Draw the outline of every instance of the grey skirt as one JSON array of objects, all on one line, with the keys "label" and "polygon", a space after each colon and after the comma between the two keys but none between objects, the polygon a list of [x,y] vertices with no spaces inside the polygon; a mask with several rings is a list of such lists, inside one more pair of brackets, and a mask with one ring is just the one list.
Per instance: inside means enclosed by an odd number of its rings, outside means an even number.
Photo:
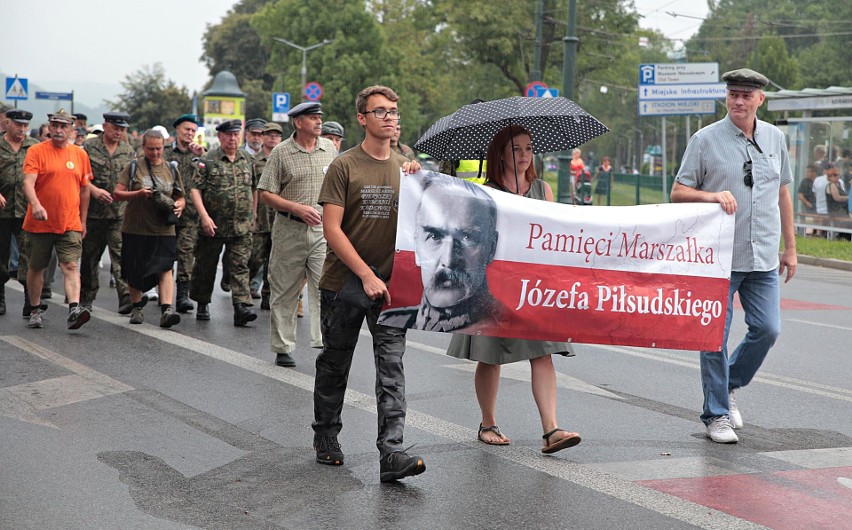
[{"label": "grey skirt", "polygon": [[541,341],[473,335],[454,334],[447,351],[448,355],[458,358],[474,360],[488,364],[501,365],[520,361],[533,359],[547,355],[556,354],[566,355],[573,354],[573,350],[570,344],[563,342]]}]

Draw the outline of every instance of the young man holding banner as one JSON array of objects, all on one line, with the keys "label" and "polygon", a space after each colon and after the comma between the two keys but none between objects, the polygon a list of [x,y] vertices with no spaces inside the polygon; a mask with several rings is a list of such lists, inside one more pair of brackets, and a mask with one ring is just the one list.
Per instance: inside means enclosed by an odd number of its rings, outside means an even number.
[{"label": "young man holding banner", "polygon": [[[719,443],[736,443],[738,438],[734,430],[744,425],[733,395],[734,390],[745,386],[752,380],[780,333],[780,304],[779,275],[786,273],[785,283],[793,277],[797,266],[791,197],[788,186],[792,179],[784,133],[770,124],[756,119],[756,113],[766,97],[761,90],[770,82],[765,76],[752,70],[743,68],[723,74],[722,79],[727,82],[726,106],[729,114],[723,119],[695,133],[689,142],[671,194],[672,202],[718,202],[727,214],[736,214],[732,268],[724,337],[721,351],[701,351],[700,361],[704,398],[702,418],[708,438]],[[730,356],[726,347],[732,318],[734,293],[739,293],[749,331]],[[779,264],[778,249],[781,237],[785,246]]]},{"label": "young man holding banner", "polygon": [[[322,224],[329,249],[320,281],[323,349],[317,358],[314,397],[314,445],[317,463],[342,466],[344,457],[337,436],[342,428],[342,412],[349,371],[362,324],[365,318],[372,336],[376,370],[376,391],[378,415],[378,435],[376,443],[380,453],[380,481],[389,482],[426,471],[422,457],[407,454],[402,446],[406,411],[404,370],[402,360],[405,347],[406,330],[377,324],[381,298],[391,303],[385,280],[389,278],[393,264],[400,183],[400,168],[414,173],[420,166],[391,151],[390,143],[400,117],[397,104],[399,97],[392,89],[382,86],[372,86],[361,91],[356,98],[357,121],[365,130],[365,141],[333,160],[328,168],[319,195],[319,204],[323,206]],[[368,308],[357,306],[341,299],[341,290],[356,274],[364,294],[377,303]]]}]

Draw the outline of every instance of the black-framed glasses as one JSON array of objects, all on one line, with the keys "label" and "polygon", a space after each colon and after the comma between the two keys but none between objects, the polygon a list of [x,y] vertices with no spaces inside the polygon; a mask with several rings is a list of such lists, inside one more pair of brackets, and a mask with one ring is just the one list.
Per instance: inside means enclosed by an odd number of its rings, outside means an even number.
[{"label": "black-framed glasses", "polygon": [[389,116],[393,119],[399,119],[401,115],[397,109],[388,110],[383,108],[376,109],[370,110],[364,112],[364,114],[372,114],[378,119],[382,120]]},{"label": "black-framed glasses", "polygon": [[746,186],[751,188],[754,184],[752,169],[752,161],[748,159],[743,165],[743,169],[745,173],[743,181]]}]

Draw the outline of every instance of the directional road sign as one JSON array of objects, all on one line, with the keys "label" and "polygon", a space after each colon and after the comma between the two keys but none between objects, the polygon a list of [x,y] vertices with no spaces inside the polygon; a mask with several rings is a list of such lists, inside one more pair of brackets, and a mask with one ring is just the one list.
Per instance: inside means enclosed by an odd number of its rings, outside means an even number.
[{"label": "directional road sign", "polygon": [[316,82],[310,82],[305,85],[304,90],[304,95],[307,100],[312,101],[317,101],[321,99],[323,93],[323,89],[322,85]]},{"label": "directional road sign", "polygon": [[538,87],[536,90],[536,97],[549,98],[559,97],[559,91],[557,88],[545,87]]},{"label": "directional road sign", "polygon": [[714,114],[716,101],[710,99],[703,99],[699,100],[645,100],[639,101],[639,116],[655,116],[697,114]]},{"label": "directional road sign", "polygon": [[717,83],[719,76],[718,63],[664,63],[662,64],[641,64],[639,68],[639,85],[684,84]]},{"label": "directional road sign", "polygon": [[61,100],[73,101],[73,92],[51,92],[35,91],[35,99],[43,99],[56,101]]},{"label": "directional road sign", "polygon": [[28,99],[28,79],[15,76],[6,78],[4,99],[11,100],[24,100]]},{"label": "directional road sign", "polygon": [[641,85],[638,90],[639,94],[639,100],[674,100],[697,99],[724,99],[726,96],[726,83],[707,83],[705,84],[684,84],[662,85]]},{"label": "directional road sign", "polygon": [[285,122],[289,121],[289,117],[287,113],[290,109],[290,93],[273,93],[272,116],[272,120],[276,122]]}]

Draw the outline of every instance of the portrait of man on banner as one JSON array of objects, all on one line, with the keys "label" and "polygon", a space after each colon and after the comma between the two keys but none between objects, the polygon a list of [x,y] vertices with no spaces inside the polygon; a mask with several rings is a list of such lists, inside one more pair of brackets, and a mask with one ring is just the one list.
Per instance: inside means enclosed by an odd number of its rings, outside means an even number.
[{"label": "portrait of man on banner", "polygon": [[495,256],[499,235],[497,229],[497,207],[495,201],[482,187],[465,180],[437,173],[429,173],[422,180],[421,194],[415,217],[414,238],[414,259],[420,273],[422,295],[418,304],[384,311],[378,323],[394,327],[447,332],[466,329],[478,325],[497,326],[506,307],[494,297],[488,285],[486,273]]}]

